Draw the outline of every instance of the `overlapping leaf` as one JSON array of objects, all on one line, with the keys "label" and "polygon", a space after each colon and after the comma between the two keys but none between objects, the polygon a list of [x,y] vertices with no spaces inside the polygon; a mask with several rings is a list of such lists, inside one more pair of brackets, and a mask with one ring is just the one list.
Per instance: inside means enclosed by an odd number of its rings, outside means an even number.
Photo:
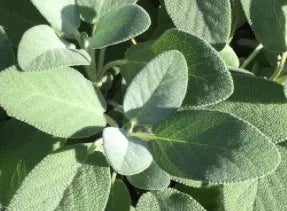
[{"label": "overlapping leaf", "polygon": [[233,49],[228,45],[226,45],[225,48],[220,51],[219,54],[224,61],[227,66],[237,67],[238,68],[240,64],[239,58],[237,56]]}]

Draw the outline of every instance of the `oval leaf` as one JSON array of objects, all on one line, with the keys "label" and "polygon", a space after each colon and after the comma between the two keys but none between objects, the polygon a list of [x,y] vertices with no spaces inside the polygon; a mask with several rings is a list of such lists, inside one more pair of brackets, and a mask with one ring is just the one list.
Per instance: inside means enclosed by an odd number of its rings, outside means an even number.
[{"label": "oval leaf", "polygon": [[106,156],[110,164],[113,168],[116,171],[120,174],[125,175],[132,175],[140,173],[149,167],[152,161],[152,157],[148,149],[148,145],[143,141],[138,138],[132,137],[128,137],[118,128],[110,128],[112,127],[103,129],[103,144]]},{"label": "oval leaf", "polygon": [[222,49],[219,53],[220,56],[224,61],[227,66],[237,67],[237,69],[240,65],[240,63],[239,59],[233,49],[228,45],[226,45],[224,49]]},{"label": "oval leaf", "polygon": [[64,43],[56,34],[53,29],[46,25],[38,25],[28,30],[23,36],[20,42],[18,52],[18,62],[21,68],[25,71],[37,71],[49,69],[66,66],[85,65],[89,65],[91,60],[89,54],[84,50],[77,50],[72,44]]},{"label": "oval leaf", "polygon": [[67,68],[56,69],[53,71],[29,72],[18,72],[14,67],[0,73],[0,105],[6,110],[9,115],[27,123],[49,134],[60,137],[87,137],[96,133],[105,126],[106,122],[103,114],[105,110],[101,102],[102,98],[99,92],[95,90],[91,82],[87,80],[79,73],[75,69]]},{"label": "oval leaf", "polygon": [[161,54],[146,65],[137,75],[133,80],[127,90],[124,100],[124,106],[123,104],[125,115],[131,120],[145,125],[156,124],[167,119],[172,115],[176,113],[177,110],[181,105],[185,97],[188,83],[188,70],[186,61],[183,55],[178,51],[170,51]]},{"label": "oval leaf", "polygon": [[126,41],[139,35],[146,31],[149,27],[151,23],[148,13],[144,9],[137,5],[133,4],[129,4],[118,8],[111,11],[106,15],[99,19],[95,27],[96,27],[95,32],[90,40],[90,44],[92,48],[98,49],[117,44]]}]

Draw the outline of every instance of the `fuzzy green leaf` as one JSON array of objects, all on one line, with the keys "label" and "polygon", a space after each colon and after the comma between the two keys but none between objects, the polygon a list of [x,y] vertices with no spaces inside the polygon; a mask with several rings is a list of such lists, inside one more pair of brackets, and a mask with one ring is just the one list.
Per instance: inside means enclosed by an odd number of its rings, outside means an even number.
[{"label": "fuzzy green leaf", "polygon": [[15,60],[14,55],[10,41],[5,31],[1,25],[0,28],[0,71],[5,69],[15,64]]},{"label": "fuzzy green leaf", "polygon": [[230,0],[222,0],[218,1],[210,0],[164,0],[166,8],[173,22],[177,28],[181,30],[197,36],[202,38],[210,43],[210,44],[215,45],[222,49],[225,45],[227,43],[231,28],[231,9]]},{"label": "fuzzy green leaf", "polygon": [[129,211],[130,209],[131,204],[131,200],[130,196],[129,191],[126,186],[125,183],[120,180],[116,180],[112,186],[111,191],[109,198],[109,199],[106,209],[105,207],[105,211]]},{"label": "fuzzy green leaf", "polygon": [[25,122],[47,133],[60,137],[87,137],[96,133],[105,126],[106,122],[103,114],[105,110],[102,102],[101,104],[102,97],[99,91],[95,90],[91,82],[87,80],[79,73],[75,69],[67,68],[56,69],[52,71],[30,72],[19,72],[13,67],[0,73],[0,94],[0,105],[6,110],[9,115]]},{"label": "fuzzy green leaf", "polygon": [[151,165],[144,171],[139,174],[138,174],[126,177],[130,183],[137,188],[145,190],[160,190],[168,187],[170,183],[171,177],[170,179],[170,175],[165,172],[153,161]]},{"label": "fuzzy green leaf", "polygon": [[233,49],[228,45],[226,45],[224,49],[222,49],[219,53],[220,56],[224,61],[227,66],[237,67],[238,68],[240,64],[239,58],[237,56]]},{"label": "fuzzy green leaf", "polygon": [[145,66],[137,75],[133,80],[129,86],[126,93],[123,106],[126,117],[143,125],[149,125],[158,123],[168,119],[171,116],[176,113],[177,109],[181,106],[186,94],[188,82],[188,70],[186,61],[183,55],[178,51],[169,51],[159,55]]},{"label": "fuzzy green leaf", "polygon": [[286,21],[287,17],[287,13],[286,0],[241,0],[242,5],[248,21],[252,29],[257,37],[264,46],[266,48],[272,51],[281,52],[287,51],[287,23]]},{"label": "fuzzy green leaf", "polygon": [[187,33],[173,29],[165,32],[160,38],[155,41],[137,45],[129,49],[126,55],[127,58],[131,63],[122,68],[121,72],[127,81],[130,82],[144,66],[148,62],[158,55],[166,51],[173,50],[177,50],[184,54],[188,67],[188,85],[187,94],[183,103],[185,107],[201,106],[218,103],[228,98],[233,93],[233,84],[231,75],[226,66],[216,51],[207,43],[203,40]]},{"label": "fuzzy green leaf", "polygon": [[144,9],[137,5],[133,4],[130,4],[117,8],[111,11],[106,15],[100,18],[96,26],[95,32],[90,40],[91,47],[98,49],[117,44],[126,41],[139,35],[146,31],[149,27],[151,23],[148,13]]},{"label": "fuzzy green leaf", "polygon": [[139,135],[139,137],[151,140],[152,150],[153,157],[159,166],[172,175],[194,180],[215,183],[233,183],[260,177],[265,176],[275,170],[280,161],[280,154],[274,144],[263,134],[255,127],[228,114],[213,111],[201,110],[178,112],[174,117],[162,124],[154,128],[154,134],[150,135],[149,134]]},{"label": "fuzzy green leaf", "polygon": [[284,92],[283,86],[271,81],[249,75],[243,74],[238,74],[234,73],[233,76],[235,87],[235,91],[233,95],[227,100],[217,105],[211,106],[207,109],[221,111],[233,114],[242,119],[251,123],[260,130],[266,135],[272,138],[273,142],[278,143],[286,140],[287,136],[287,101]]},{"label": "fuzzy green leaf", "polygon": [[138,138],[132,137],[127,137],[124,132],[117,128],[113,128],[109,127],[104,129],[103,134],[103,144],[106,156],[110,164],[113,168],[116,171],[120,174],[125,175],[132,175],[140,173],[149,167],[152,161],[152,157],[148,149],[148,145],[143,141]]},{"label": "fuzzy green leaf", "polygon": [[84,50],[77,50],[74,45],[63,41],[57,36],[53,29],[46,25],[38,25],[28,30],[23,36],[20,42],[18,52],[18,62],[21,68],[25,71],[38,71],[60,67],[66,66],[85,65],[89,65],[91,60],[89,54]]},{"label": "fuzzy green leaf", "polygon": [[8,210],[17,210],[21,209],[30,210],[72,210],[76,209],[89,210],[102,210],[105,208],[109,195],[111,182],[110,177],[110,170],[106,162],[104,157],[101,153],[97,152],[87,157],[87,148],[81,145],[69,147],[63,150],[58,151],[45,157],[27,176],[9,204]]},{"label": "fuzzy green leaf", "polygon": [[75,34],[79,32],[77,30],[80,25],[80,14],[78,8],[76,4],[76,0],[51,0],[47,1],[39,0],[31,0],[32,2],[39,11],[47,20],[52,26],[68,34]]},{"label": "fuzzy green leaf", "polygon": [[81,18],[85,21],[92,24],[97,22],[100,18],[104,16],[114,9],[125,5],[130,4],[136,3],[137,0],[77,0],[77,4],[78,4],[80,10]]},{"label": "fuzzy green leaf", "polygon": [[145,194],[140,198],[136,208],[137,211],[172,211],[176,210],[185,211],[204,211],[205,209],[196,201],[191,197],[188,195],[175,190],[170,188],[167,188],[167,189],[160,191],[149,192]]}]

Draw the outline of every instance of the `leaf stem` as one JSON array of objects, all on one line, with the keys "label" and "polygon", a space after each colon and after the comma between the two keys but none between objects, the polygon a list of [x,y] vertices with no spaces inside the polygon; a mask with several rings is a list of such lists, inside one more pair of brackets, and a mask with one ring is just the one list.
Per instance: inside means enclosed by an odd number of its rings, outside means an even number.
[{"label": "leaf stem", "polygon": [[104,75],[108,70],[117,66],[121,66],[128,63],[128,60],[126,59],[118,59],[120,60],[116,60],[109,63],[104,66],[101,70],[102,71],[99,71],[98,79],[101,80]]},{"label": "leaf stem", "polygon": [[[99,75],[101,73],[104,66],[105,57],[106,49],[107,48],[104,48],[100,50],[98,62],[98,71]],[[97,78],[100,80],[101,80],[101,78]]]},{"label": "leaf stem", "polygon": [[261,44],[259,44],[249,56],[243,63],[240,67],[241,68],[245,69],[250,63],[260,52],[263,48],[263,45]]},{"label": "leaf stem", "polygon": [[281,57],[279,65],[277,66],[273,74],[270,78],[270,80],[276,81],[277,78],[278,80],[278,76],[279,78],[285,66],[287,59],[287,52],[284,52]]},{"label": "leaf stem", "polygon": [[117,172],[113,171],[111,178],[111,184],[113,187],[114,182],[115,183],[117,175]]}]

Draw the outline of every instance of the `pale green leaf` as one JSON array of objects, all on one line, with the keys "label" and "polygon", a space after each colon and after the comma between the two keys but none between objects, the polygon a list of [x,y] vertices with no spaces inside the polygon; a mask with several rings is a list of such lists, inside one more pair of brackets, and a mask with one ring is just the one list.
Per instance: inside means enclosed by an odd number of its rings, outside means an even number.
[{"label": "pale green leaf", "polygon": [[105,208],[109,195],[111,182],[110,177],[110,170],[103,155],[98,152],[88,156],[86,147],[79,145],[75,145],[56,152],[45,157],[27,176],[9,204],[8,210],[81,210],[102,210]]},{"label": "pale green leaf", "polygon": [[218,46],[219,49],[222,49],[225,45],[227,43],[231,28],[231,9],[230,0],[222,0],[218,1],[210,0],[164,0],[166,8],[170,16],[177,28],[181,30],[197,36],[202,38],[210,43],[210,44]]},{"label": "pale green leaf", "polygon": [[191,197],[188,195],[175,190],[170,188],[160,191],[156,191],[145,193],[139,200],[136,209],[138,211],[176,211],[174,210],[183,211],[204,211],[205,209],[196,201]]},{"label": "pale green leaf", "polygon": [[50,152],[53,150],[53,146],[57,140],[51,136],[43,133],[40,131],[26,124],[14,119],[12,119],[5,123],[0,131],[0,190],[0,204],[7,206],[12,197],[16,191],[19,187],[25,177],[32,169],[39,162]]},{"label": "pale green leaf", "polygon": [[79,32],[77,30],[80,25],[80,15],[78,7],[76,4],[76,0],[51,0],[47,1],[39,0],[31,0],[32,2],[39,11],[47,20],[52,26],[68,34],[75,34]]},{"label": "pale green leaf", "polygon": [[152,157],[149,151],[147,143],[138,138],[134,137],[128,137],[123,131],[118,128],[112,128],[111,127],[103,129],[103,144],[106,156],[110,164],[113,168],[116,171],[120,174],[125,175],[132,175],[137,174],[143,171],[149,167],[152,161]]},{"label": "pale green leaf", "polygon": [[121,72],[128,83],[132,80],[143,67],[148,62],[158,55],[166,51],[173,50],[177,50],[184,54],[188,67],[188,85],[187,94],[183,103],[185,107],[201,106],[213,104],[220,102],[228,98],[233,93],[233,84],[231,75],[226,66],[216,51],[207,43],[203,40],[187,33],[173,29],[165,32],[160,38],[155,41],[136,45],[128,50],[125,57],[129,60],[130,64],[123,66]]},{"label": "pale green leaf", "polygon": [[102,97],[99,91],[95,90],[91,82],[86,79],[78,72],[71,68],[66,68],[37,72],[19,72],[13,67],[0,73],[0,94],[0,105],[6,110],[9,115],[25,122],[47,133],[60,137],[88,137],[100,131],[105,126],[106,122],[103,114],[105,110],[105,106],[101,103]]},{"label": "pale green leaf", "polygon": [[0,28],[0,71],[5,69],[15,64],[15,60],[14,55],[10,41],[3,27],[1,25]]},{"label": "pale green leaf", "polygon": [[227,100],[217,105],[211,106],[206,109],[215,110],[231,113],[244,120],[249,122],[255,126],[260,130],[266,135],[272,138],[273,142],[278,143],[286,140],[287,136],[287,102],[286,98],[284,94],[284,90],[283,86],[271,81],[249,75],[243,74],[238,74],[234,73],[233,76],[235,87],[235,91],[233,95]]},{"label": "pale green leaf", "polygon": [[241,0],[242,5],[246,16],[249,23],[252,29],[259,40],[264,46],[266,48],[272,51],[283,52],[287,50],[287,21],[286,23],[287,15],[287,6],[286,0]]},{"label": "pale green leaf", "polygon": [[136,3],[137,0],[77,0],[77,4],[78,4],[80,10],[81,18],[85,21],[92,24],[96,22],[102,17],[108,14],[112,10],[124,5]]},{"label": "pale green leaf", "polygon": [[229,34],[230,39],[234,36],[236,29],[243,25],[246,21],[246,18],[241,4],[240,0],[230,0],[232,12],[232,20],[231,29],[230,36]]},{"label": "pale green leaf", "polygon": [[172,175],[194,180],[215,183],[233,183],[251,179],[255,179],[269,174],[275,170],[280,161],[280,155],[278,150],[269,138],[268,138],[255,127],[228,114],[214,111],[200,110],[178,112],[174,117],[162,124],[154,128],[154,134],[137,134],[141,138],[151,140],[153,158],[159,166]]},{"label": "pale green leaf", "polygon": [[128,211],[130,210],[131,202],[130,194],[128,189],[123,181],[117,179],[112,185],[111,192],[110,194],[108,203],[106,209],[105,207],[105,211]]},{"label": "pale green leaf", "polygon": [[85,65],[89,65],[91,60],[89,54],[84,50],[77,50],[74,45],[63,41],[57,36],[53,29],[46,25],[38,25],[28,30],[23,36],[20,42],[18,50],[18,62],[21,68],[25,71],[38,71],[60,67],[66,66]]},{"label": "pale green leaf", "polygon": [[158,123],[168,119],[171,116],[176,113],[177,109],[181,106],[186,94],[188,82],[188,70],[186,61],[183,55],[178,51],[169,51],[159,55],[145,66],[137,75],[130,84],[125,95],[123,107],[124,107],[125,116],[134,121],[140,124],[145,125],[157,124]]},{"label": "pale green leaf", "polygon": [[149,27],[151,23],[148,13],[141,7],[137,5],[133,4],[130,4],[117,8],[111,11],[106,15],[100,18],[96,26],[95,31],[92,38],[90,38],[90,44],[92,48],[98,49],[117,44],[126,41],[139,35],[146,31]]},{"label": "pale green leaf", "polygon": [[145,190],[160,190],[168,187],[171,179],[169,174],[168,174],[164,171],[153,161],[149,167],[144,171],[139,174],[138,174],[126,177],[130,183],[137,188]]},{"label": "pale green leaf", "polygon": [[237,56],[233,49],[228,45],[226,45],[224,49],[222,49],[219,53],[220,56],[224,61],[227,66],[237,67],[238,68],[240,64],[239,58]]}]

